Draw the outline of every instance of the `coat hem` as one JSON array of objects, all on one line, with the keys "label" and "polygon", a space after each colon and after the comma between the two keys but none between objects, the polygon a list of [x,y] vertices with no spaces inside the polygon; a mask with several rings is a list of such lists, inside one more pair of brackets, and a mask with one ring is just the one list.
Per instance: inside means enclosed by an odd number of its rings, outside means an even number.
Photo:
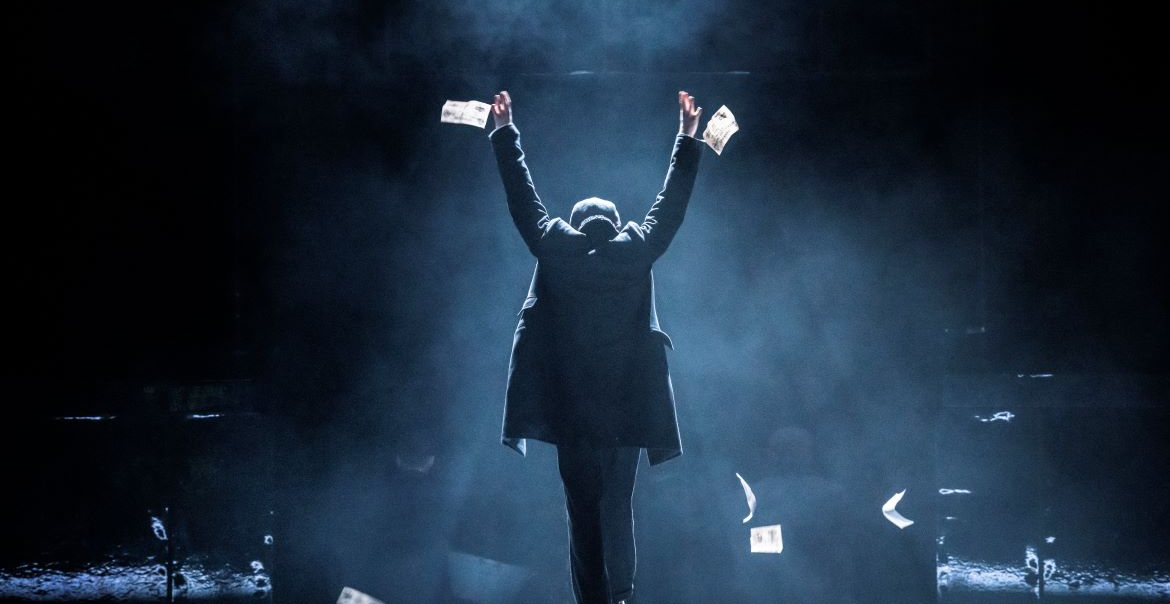
[{"label": "coat hem", "polygon": [[[628,443],[618,442],[611,445],[602,445],[597,448],[606,448],[606,446],[623,447],[636,447],[646,450],[647,459],[651,467],[673,459],[682,455],[681,445],[674,447],[657,447],[639,443]],[[526,458],[528,439],[535,440],[554,446],[561,446],[565,444],[551,437],[543,436],[527,436],[523,437],[513,436],[501,436],[501,444],[515,451]]]}]

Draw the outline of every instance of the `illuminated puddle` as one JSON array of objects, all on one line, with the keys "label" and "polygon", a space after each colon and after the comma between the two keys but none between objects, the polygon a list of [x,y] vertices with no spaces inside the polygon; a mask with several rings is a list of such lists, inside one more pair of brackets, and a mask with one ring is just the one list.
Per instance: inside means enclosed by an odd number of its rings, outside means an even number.
[{"label": "illuminated puddle", "polygon": [[1170,599],[1170,571],[1153,571],[1148,573],[1126,572],[1111,568],[1086,564],[1061,564],[1057,561],[1048,559],[1042,561],[1026,554],[1025,563],[1018,566],[965,559],[952,555],[938,561],[937,578],[940,594],[951,592],[975,592],[1030,593],[1039,595],[1042,578],[1044,598],[1073,595],[1122,597],[1145,599]]},{"label": "illuminated puddle", "polygon": [[[105,600],[157,600],[166,596],[166,566],[149,559],[146,563],[133,564],[109,562],[77,568],[63,569],[53,564],[43,565],[27,564],[11,569],[0,570],[0,598],[36,601]],[[253,560],[246,570],[224,566],[210,567],[200,559],[188,559],[174,574],[174,596],[190,599],[223,598],[255,599],[267,597],[271,592],[271,579],[263,564]]]}]

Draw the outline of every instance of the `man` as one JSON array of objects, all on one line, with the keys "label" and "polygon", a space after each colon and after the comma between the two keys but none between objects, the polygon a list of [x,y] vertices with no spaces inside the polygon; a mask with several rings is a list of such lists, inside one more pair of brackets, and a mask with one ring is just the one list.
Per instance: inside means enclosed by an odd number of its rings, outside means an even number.
[{"label": "man", "polygon": [[514,336],[501,441],[524,455],[527,437],[555,444],[569,519],[571,576],[577,604],[632,604],[635,555],[631,501],[640,453],[644,447],[652,466],[681,454],[673,392],[667,368],[665,348],[673,344],[660,328],[655,309],[652,264],[668,247],[684,217],[696,175],[702,144],[694,137],[702,111],[687,92],[679,91],[680,125],[663,189],[641,223],[622,223],[614,203],[592,197],[574,205],[568,222],[548,215],[533,186],[513,120],[511,95],[503,90],[493,98],[492,113],[496,127],[491,136],[512,219],[537,263]]}]

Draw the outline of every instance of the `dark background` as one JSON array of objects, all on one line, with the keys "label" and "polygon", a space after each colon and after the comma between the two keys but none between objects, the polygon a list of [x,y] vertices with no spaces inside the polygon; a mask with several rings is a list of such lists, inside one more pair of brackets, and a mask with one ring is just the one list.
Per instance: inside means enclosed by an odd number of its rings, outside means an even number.
[{"label": "dark background", "polygon": [[[10,426],[79,413],[150,419],[204,408],[262,418],[276,455],[272,500],[278,519],[276,598],[288,601],[326,601],[347,583],[390,601],[392,592],[442,598],[449,549],[534,568],[564,598],[564,526],[552,450],[540,446],[524,461],[497,444],[510,334],[533,265],[505,210],[485,130],[437,123],[444,99],[488,99],[501,87],[510,90],[538,190],[555,215],[589,195],[615,200],[627,221],[642,215],[660,185],[677,119],[676,90],[690,90],[710,114],[726,103],[742,127],[721,156],[705,152],[688,220],[656,269],[660,315],[677,348],[670,358],[687,456],[643,474],[639,489],[640,582],[680,603],[715,598],[744,581],[718,553],[738,548],[742,502],[733,471],[753,480],[775,470],[777,428],[795,428],[811,439],[817,472],[863,509],[904,488],[934,489],[935,409],[952,404],[948,379],[1000,384],[1022,375],[1052,374],[1053,389],[1002,398],[1060,406],[1164,408],[1168,352],[1168,77],[1161,51],[1162,22],[1138,3],[896,2],[522,2],[89,3],[12,8],[5,20],[6,124],[5,266]],[[917,536],[852,535],[846,592],[877,584],[894,602],[934,598],[932,537],[924,521]],[[438,461],[428,474],[404,472],[396,460],[433,455]],[[683,569],[701,564],[718,571],[701,582]],[[1097,439],[1125,439],[1103,423]],[[218,395],[190,395],[210,383]]]}]

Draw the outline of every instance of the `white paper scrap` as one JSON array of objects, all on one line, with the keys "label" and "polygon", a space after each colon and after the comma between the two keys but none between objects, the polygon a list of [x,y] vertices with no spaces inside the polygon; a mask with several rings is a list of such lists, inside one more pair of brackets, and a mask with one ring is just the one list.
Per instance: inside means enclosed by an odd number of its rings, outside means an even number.
[{"label": "white paper scrap", "polygon": [[384,602],[352,588],[348,587],[344,587],[338,599],[336,604],[384,604]]},{"label": "white paper scrap", "polygon": [[888,520],[900,529],[904,529],[915,522],[902,516],[895,508],[897,504],[901,501],[906,491],[902,490],[891,497],[882,507],[882,513]]},{"label": "white paper scrap", "polygon": [[478,101],[457,101],[449,100],[442,106],[441,123],[465,124],[482,128],[486,126],[491,106],[492,105]]},{"label": "white paper scrap", "polygon": [[742,523],[747,523],[753,516],[756,509],[757,499],[751,488],[742,476],[738,472],[736,475],[742,485],[746,498],[749,510],[749,514],[743,519]]},{"label": "white paper scrap", "polygon": [[988,417],[974,416],[980,421],[985,423],[999,421],[1009,422],[1016,416],[1009,411],[999,411]]},{"label": "white paper scrap", "polygon": [[780,524],[751,528],[750,551],[753,553],[781,553],[783,549],[782,533]]},{"label": "white paper scrap", "polygon": [[703,139],[719,156],[730,137],[739,130],[735,117],[724,104],[710,119],[703,133]]}]

